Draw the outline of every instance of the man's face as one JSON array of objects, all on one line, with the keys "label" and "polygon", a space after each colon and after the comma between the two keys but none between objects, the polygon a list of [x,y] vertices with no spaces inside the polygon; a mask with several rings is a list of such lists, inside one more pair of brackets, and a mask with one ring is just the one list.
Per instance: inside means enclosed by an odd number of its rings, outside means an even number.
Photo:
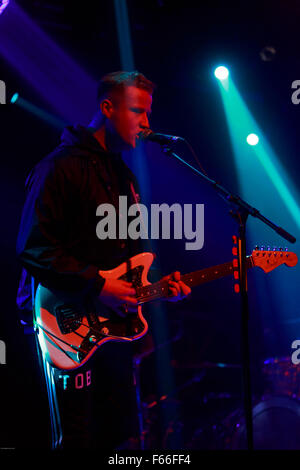
[{"label": "man's face", "polygon": [[145,90],[132,86],[127,86],[122,94],[115,100],[114,99],[110,118],[109,119],[109,128],[111,133],[122,144],[123,142],[123,148],[136,148],[136,140],[141,129],[149,128],[149,117],[151,112],[152,96]]}]

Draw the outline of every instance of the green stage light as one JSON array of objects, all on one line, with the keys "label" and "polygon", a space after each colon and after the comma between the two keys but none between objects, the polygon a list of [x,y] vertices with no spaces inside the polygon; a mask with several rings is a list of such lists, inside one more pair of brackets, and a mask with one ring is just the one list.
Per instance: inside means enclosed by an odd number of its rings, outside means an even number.
[{"label": "green stage light", "polygon": [[[294,221],[297,227],[300,228],[300,210],[298,190],[293,181],[293,176],[289,175],[279,157],[274,151],[269,143],[262,130],[257,123],[240,94],[231,78],[228,88],[224,88],[224,82],[220,81],[218,83],[222,99],[235,161],[242,194],[245,199],[255,206],[260,206],[263,200],[265,208],[269,200],[272,206],[268,208],[270,219],[273,215],[276,220],[277,214],[273,212],[273,202],[275,197],[279,199],[280,203],[286,208],[289,215]],[[253,187],[254,181],[248,175],[255,175],[256,190],[253,193]],[[290,223],[289,217],[286,217],[286,224]],[[249,129],[252,129],[254,133],[248,134]]]},{"label": "green stage light", "polygon": [[246,140],[248,144],[254,146],[258,144],[259,140],[258,136],[256,134],[252,133],[247,136]]},{"label": "green stage light", "polygon": [[11,103],[16,103],[17,106],[26,110],[33,114],[39,118],[44,120],[51,125],[60,129],[64,128],[68,124],[66,122],[39,107],[19,96],[16,92],[11,99]]},{"label": "green stage light", "polygon": [[214,74],[217,79],[222,81],[227,79],[229,75],[229,70],[224,66],[220,66],[215,69]]},{"label": "green stage light", "polygon": [[14,93],[14,94],[11,99],[11,103],[15,103],[17,100],[19,96],[19,94],[18,93]]}]

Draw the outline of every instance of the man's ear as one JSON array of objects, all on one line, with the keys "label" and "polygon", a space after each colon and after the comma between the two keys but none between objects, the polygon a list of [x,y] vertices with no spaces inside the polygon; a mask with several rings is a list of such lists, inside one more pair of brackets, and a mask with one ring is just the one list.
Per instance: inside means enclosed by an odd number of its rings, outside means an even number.
[{"label": "man's ear", "polygon": [[110,118],[112,114],[113,110],[113,105],[111,101],[107,98],[103,100],[102,100],[100,104],[100,108],[102,113],[105,117]]}]

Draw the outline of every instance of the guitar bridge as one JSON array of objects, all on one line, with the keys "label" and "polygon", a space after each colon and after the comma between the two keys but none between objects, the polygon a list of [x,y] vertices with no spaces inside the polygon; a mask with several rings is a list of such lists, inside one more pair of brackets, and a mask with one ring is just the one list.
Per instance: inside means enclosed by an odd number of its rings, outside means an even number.
[{"label": "guitar bridge", "polygon": [[64,305],[59,306],[55,308],[55,313],[58,325],[62,334],[70,333],[78,329],[82,320],[83,316],[79,310],[73,305]]}]

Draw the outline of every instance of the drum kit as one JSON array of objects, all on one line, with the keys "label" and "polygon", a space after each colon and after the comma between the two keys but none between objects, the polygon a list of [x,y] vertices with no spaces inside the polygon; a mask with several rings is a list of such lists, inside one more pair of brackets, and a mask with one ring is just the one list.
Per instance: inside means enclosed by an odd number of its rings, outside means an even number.
[{"label": "drum kit", "polygon": [[[273,450],[300,450],[300,370],[300,366],[293,364],[290,357],[267,358],[262,364],[263,386],[263,394],[254,398],[252,412],[254,449]],[[183,443],[184,429],[190,423],[185,423],[181,416],[170,422],[170,426],[166,428],[163,438],[163,448],[175,448],[180,436],[181,444],[184,448],[213,450],[218,449],[230,449],[234,450],[247,449],[246,428],[243,408],[233,395],[221,393],[208,393],[202,397],[202,405],[212,405],[211,410],[221,409],[224,403],[225,415],[221,413],[209,420],[209,424],[202,423],[194,428],[187,441]],[[202,380],[208,370],[229,369],[240,368],[240,365],[204,362],[200,364],[192,364],[191,369],[197,370],[196,379],[183,384],[183,390]],[[151,415],[152,410],[159,402],[144,404],[144,409]],[[160,401],[166,405],[172,402],[172,397],[163,396]],[[234,404],[230,411],[226,407],[226,403]],[[152,432],[148,428],[148,438]],[[203,375],[198,375],[201,370]]]},{"label": "drum kit", "polygon": [[[292,363],[290,356],[282,357],[269,358],[264,361],[262,365],[262,370],[264,385],[264,394],[255,400],[254,399],[252,413],[254,449],[261,450],[300,450],[300,367]],[[246,434],[246,427],[242,409],[238,409],[226,418],[225,424],[223,423],[228,431],[224,439],[225,448],[230,449],[247,449]]]}]

